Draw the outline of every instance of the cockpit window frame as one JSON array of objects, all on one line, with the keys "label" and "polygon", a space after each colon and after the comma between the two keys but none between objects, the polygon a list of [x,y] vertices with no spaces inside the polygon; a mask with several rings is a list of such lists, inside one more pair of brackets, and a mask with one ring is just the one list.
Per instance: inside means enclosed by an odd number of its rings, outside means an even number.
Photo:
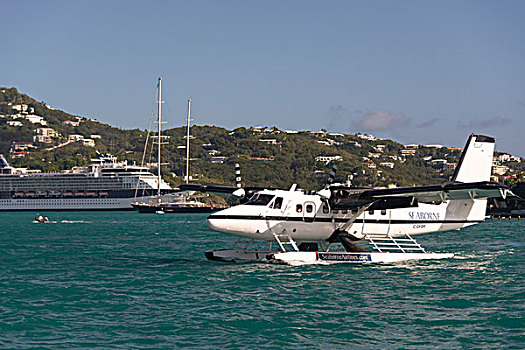
[{"label": "cockpit window frame", "polygon": [[260,193],[256,193],[243,205],[263,206],[267,206],[275,197],[275,195],[271,194]]},{"label": "cockpit window frame", "polygon": [[272,205],[271,203],[270,208],[275,209],[282,209],[283,201],[284,203],[284,198],[279,196],[276,196],[272,202]]}]

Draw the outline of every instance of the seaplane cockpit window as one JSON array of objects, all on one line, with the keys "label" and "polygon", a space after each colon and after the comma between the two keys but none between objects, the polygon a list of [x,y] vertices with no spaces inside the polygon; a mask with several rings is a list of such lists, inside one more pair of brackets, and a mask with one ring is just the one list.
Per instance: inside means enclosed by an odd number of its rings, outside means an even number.
[{"label": "seaplane cockpit window", "polygon": [[369,210],[369,214],[372,215],[374,214],[374,210]]},{"label": "seaplane cockpit window", "polygon": [[306,212],[308,213],[312,213],[313,211],[313,205],[309,204],[307,204],[306,207]]},{"label": "seaplane cockpit window", "polygon": [[277,197],[273,203],[273,209],[280,209],[282,208],[283,198],[281,197]]},{"label": "seaplane cockpit window", "polygon": [[324,204],[322,208],[324,214],[330,213],[329,212],[329,208],[327,204]]},{"label": "seaplane cockpit window", "polygon": [[274,196],[272,195],[256,193],[250,198],[248,202],[245,203],[245,205],[257,205],[264,206],[271,202]]},{"label": "seaplane cockpit window", "polygon": [[386,209],[382,209],[381,211],[381,215],[386,215]]},{"label": "seaplane cockpit window", "polygon": [[296,212],[301,213],[302,211],[302,206],[301,204],[297,204],[296,207]]}]

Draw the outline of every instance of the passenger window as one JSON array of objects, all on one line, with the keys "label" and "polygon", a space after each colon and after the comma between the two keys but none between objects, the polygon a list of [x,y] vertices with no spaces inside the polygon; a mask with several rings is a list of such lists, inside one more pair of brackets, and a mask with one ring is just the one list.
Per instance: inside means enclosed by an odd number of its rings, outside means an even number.
[{"label": "passenger window", "polygon": [[280,209],[282,208],[283,198],[281,197],[277,197],[274,203],[273,208],[274,209]]},{"label": "passenger window", "polygon": [[306,207],[306,212],[308,213],[312,213],[313,211],[313,206],[311,204],[307,204]]},{"label": "passenger window", "polygon": [[369,210],[369,214],[372,215],[374,214],[374,210]]},{"label": "passenger window", "polygon": [[302,206],[301,204],[297,204],[296,207],[296,211],[299,213],[303,212],[302,211]]},{"label": "passenger window", "polygon": [[344,209],[342,210],[342,214],[347,214],[348,212],[348,210]]},{"label": "passenger window", "polygon": [[324,204],[322,209],[325,214],[329,213],[329,209],[327,204]]},{"label": "passenger window", "polygon": [[386,209],[382,209],[384,210],[381,210],[381,215],[386,215]]},{"label": "passenger window", "polygon": [[337,214],[340,212],[337,210],[333,210],[333,214]]}]

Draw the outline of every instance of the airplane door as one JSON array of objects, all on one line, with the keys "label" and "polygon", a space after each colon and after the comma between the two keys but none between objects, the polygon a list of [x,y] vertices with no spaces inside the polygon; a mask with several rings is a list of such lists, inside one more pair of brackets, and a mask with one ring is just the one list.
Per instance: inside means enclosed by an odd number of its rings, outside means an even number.
[{"label": "airplane door", "polygon": [[303,212],[303,220],[306,222],[313,222],[316,214],[316,206],[314,202],[308,201],[304,203]]},{"label": "airplane door", "polygon": [[267,207],[264,215],[268,224],[269,224],[269,220],[274,220],[281,217],[283,213],[283,198],[281,197],[276,197],[274,201],[270,203],[268,207]]},{"label": "airplane door", "polygon": [[273,201],[272,201],[266,209],[264,216],[266,222],[267,228],[270,232],[272,229],[272,223],[270,222],[274,221],[274,226],[275,224],[275,220],[280,220],[283,214],[283,197],[278,197]]}]

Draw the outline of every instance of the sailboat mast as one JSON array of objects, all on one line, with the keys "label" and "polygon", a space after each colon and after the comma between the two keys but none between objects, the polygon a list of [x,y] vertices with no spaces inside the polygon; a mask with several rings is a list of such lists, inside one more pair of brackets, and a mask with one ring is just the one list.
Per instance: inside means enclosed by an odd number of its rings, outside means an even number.
[{"label": "sailboat mast", "polygon": [[159,77],[158,82],[158,102],[157,100],[158,106],[158,158],[157,162],[158,168],[158,195],[160,198],[161,192],[161,121],[162,123],[161,114],[162,110],[161,107],[162,103],[161,96],[161,83],[162,79],[163,78]]},{"label": "sailboat mast", "polygon": [[188,99],[187,116],[187,125],[186,146],[186,183],[190,182],[189,181],[189,169],[190,149],[190,126],[191,106],[191,99]]}]

